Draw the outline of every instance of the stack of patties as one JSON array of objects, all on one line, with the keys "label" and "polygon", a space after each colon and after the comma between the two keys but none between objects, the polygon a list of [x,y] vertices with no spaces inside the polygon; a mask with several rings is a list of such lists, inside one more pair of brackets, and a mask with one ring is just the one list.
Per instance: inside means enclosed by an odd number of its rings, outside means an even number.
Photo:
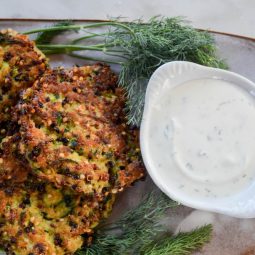
[{"label": "stack of patties", "polygon": [[90,235],[101,219],[107,217],[112,207],[116,194],[143,176],[144,170],[140,156],[137,130],[132,130],[125,124],[124,109],[125,98],[123,90],[117,87],[117,77],[113,74],[108,66],[99,64],[92,66],[78,67],[68,70],[61,68],[53,70],[47,68],[46,59],[25,36],[9,31],[0,34],[0,117],[1,133],[0,156],[0,243],[9,254],[28,255],[44,255],[72,254],[81,247],[84,241],[83,236]]}]

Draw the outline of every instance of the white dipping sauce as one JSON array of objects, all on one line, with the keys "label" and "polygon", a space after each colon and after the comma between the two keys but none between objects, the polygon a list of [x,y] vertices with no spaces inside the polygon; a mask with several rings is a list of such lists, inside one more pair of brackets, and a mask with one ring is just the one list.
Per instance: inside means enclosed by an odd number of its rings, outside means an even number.
[{"label": "white dipping sauce", "polygon": [[[177,189],[182,190],[191,196],[222,197],[232,195],[236,193],[251,184],[255,174],[255,101],[253,96],[243,88],[223,80],[213,79],[201,79],[187,82],[177,86],[161,97],[156,104],[152,106],[151,113],[155,121],[151,122],[150,133],[152,147],[150,149],[155,157],[160,158],[161,163],[157,165],[158,168],[163,167],[169,169],[169,174],[165,178],[171,178],[171,185],[178,185]],[[161,150],[157,149],[160,145]]]}]

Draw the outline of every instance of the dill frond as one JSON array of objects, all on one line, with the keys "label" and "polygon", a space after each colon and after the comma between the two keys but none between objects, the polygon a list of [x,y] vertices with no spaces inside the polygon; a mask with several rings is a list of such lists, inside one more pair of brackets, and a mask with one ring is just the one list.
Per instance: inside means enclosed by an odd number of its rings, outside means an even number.
[{"label": "dill frond", "polygon": [[123,33],[123,29],[115,28],[107,40],[107,42],[114,43],[119,46],[128,60],[123,63],[119,78],[119,84],[127,90],[128,100],[127,105],[128,123],[139,127],[141,121],[143,110],[145,93],[148,81],[153,72],[161,65],[170,61],[181,60],[189,61],[208,66],[222,68],[226,68],[226,65],[216,55],[216,49],[213,38],[209,33],[199,31],[193,28],[186,23],[182,19],[178,18],[154,18],[145,24],[140,21],[129,23],[129,27],[134,31],[135,36],[131,36],[127,33]]},{"label": "dill frond", "polygon": [[100,255],[98,254],[111,255],[139,254],[141,248],[145,245],[149,245],[159,234],[163,233],[164,229],[159,223],[167,209],[172,208],[177,206],[177,203],[173,201],[161,192],[152,192],[135,208],[126,213],[122,217],[112,224],[99,228],[95,235],[95,239],[93,243],[90,247],[86,247],[77,253],[77,255]]},{"label": "dill frond", "polygon": [[212,225],[209,224],[202,227],[186,233],[180,233],[177,235],[173,237],[167,237],[162,240],[158,243],[154,244],[154,246],[146,249],[141,253],[139,254],[144,255],[187,255],[199,249],[206,243],[210,241],[212,233]]},{"label": "dill frond", "polygon": [[[50,44],[52,41],[56,36],[61,34],[65,32],[67,30],[56,30],[52,31],[45,31],[38,33],[36,38],[35,41],[36,44]],[[54,24],[50,27],[68,27],[73,24],[73,22],[68,20],[66,21],[62,21]]]},{"label": "dill frond", "polygon": [[187,233],[180,233],[175,236],[173,236],[165,231],[163,226],[159,223],[164,215],[166,210],[177,206],[177,203],[171,200],[162,193],[154,192],[147,196],[139,206],[129,211],[114,223],[107,226],[99,228],[95,235],[95,239],[92,245],[88,247],[85,247],[76,253],[76,255],[158,255],[187,255],[199,249],[210,240],[212,232],[212,225],[207,225]]}]

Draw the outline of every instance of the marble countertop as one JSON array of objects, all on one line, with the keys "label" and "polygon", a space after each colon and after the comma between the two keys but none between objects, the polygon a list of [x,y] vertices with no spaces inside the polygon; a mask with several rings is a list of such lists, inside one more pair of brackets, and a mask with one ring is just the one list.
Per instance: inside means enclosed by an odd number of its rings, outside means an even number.
[{"label": "marble countertop", "polygon": [[255,1],[253,0],[174,0],[138,0],[110,0],[106,1],[100,0],[95,1],[81,0],[21,0],[1,0],[0,18],[27,18],[44,19],[48,18],[57,19],[106,19],[110,17],[124,17],[131,20],[139,18],[147,19],[155,15],[172,16],[183,16],[190,20],[195,27],[199,28],[215,30],[248,36],[255,37],[255,28],[254,30],[255,17],[254,13],[255,7]]}]

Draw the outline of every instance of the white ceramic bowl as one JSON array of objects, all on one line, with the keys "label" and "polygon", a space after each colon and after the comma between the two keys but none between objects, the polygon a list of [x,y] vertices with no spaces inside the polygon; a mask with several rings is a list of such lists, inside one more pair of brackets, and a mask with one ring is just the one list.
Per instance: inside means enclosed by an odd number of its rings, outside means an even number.
[{"label": "white ceramic bowl", "polygon": [[[181,61],[176,61],[174,62],[166,63],[156,70],[149,81],[146,93],[145,101],[145,105],[141,127],[140,136],[141,149],[144,162],[149,173],[156,185],[167,195],[171,198],[187,206],[195,208],[224,214],[240,218],[251,218],[255,217],[255,183],[253,183],[248,187],[242,190],[238,193],[232,196],[211,199],[205,197],[203,198],[195,198],[184,193],[186,191],[181,191],[171,185],[171,169],[157,168],[160,160],[154,152],[153,154],[150,148],[152,146],[157,146],[158,150],[163,150],[159,153],[166,153],[159,144],[155,145],[151,144],[150,135],[150,125],[153,121],[153,117],[151,113],[151,109],[154,104],[165,91],[170,90],[173,86],[177,86],[191,80],[209,78],[225,80],[238,85],[253,95],[255,95],[255,84],[249,80],[235,73],[219,69],[207,67],[189,62]],[[170,80],[172,82],[166,82],[166,80]]]}]

